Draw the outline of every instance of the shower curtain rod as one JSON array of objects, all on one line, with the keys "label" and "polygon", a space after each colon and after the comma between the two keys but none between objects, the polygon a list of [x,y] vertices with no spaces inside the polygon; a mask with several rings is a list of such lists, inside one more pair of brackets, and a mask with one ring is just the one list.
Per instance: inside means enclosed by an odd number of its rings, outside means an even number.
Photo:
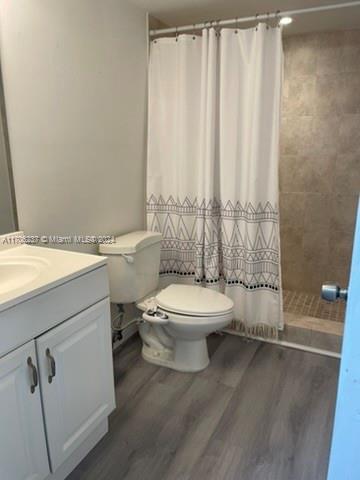
[{"label": "shower curtain rod", "polygon": [[178,33],[198,30],[204,28],[226,26],[246,22],[275,19],[285,16],[290,16],[338,9],[343,8],[360,6],[360,1],[354,1],[352,2],[347,2],[340,4],[336,4],[314,7],[284,11],[278,11],[274,13],[257,14],[249,17],[243,17],[227,20],[214,20],[196,24],[178,27],[150,30],[150,37],[156,36],[161,34]]}]

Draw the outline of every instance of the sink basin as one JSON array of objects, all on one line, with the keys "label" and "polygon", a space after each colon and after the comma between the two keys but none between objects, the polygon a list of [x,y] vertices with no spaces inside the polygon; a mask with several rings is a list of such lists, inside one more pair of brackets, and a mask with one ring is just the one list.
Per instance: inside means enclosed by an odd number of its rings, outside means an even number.
[{"label": "sink basin", "polygon": [[0,256],[0,295],[22,287],[27,284],[35,280],[49,264],[45,259],[30,256],[24,257],[6,257]]},{"label": "sink basin", "polygon": [[[3,312],[63,284],[68,282],[105,265],[106,261],[105,257],[76,252],[30,245],[8,246],[12,242],[3,242],[7,238],[15,237],[24,233],[16,233],[0,236],[0,328],[2,312]],[[0,357],[1,353],[1,333],[0,338]]]}]

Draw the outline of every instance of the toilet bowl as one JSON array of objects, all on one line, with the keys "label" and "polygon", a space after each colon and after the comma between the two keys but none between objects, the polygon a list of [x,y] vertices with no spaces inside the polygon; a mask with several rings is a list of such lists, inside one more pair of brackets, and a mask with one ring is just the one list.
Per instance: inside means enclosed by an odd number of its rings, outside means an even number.
[{"label": "toilet bowl", "polygon": [[143,319],[146,323],[140,326],[139,331],[143,341],[142,355],[144,359],[150,362],[185,372],[195,372],[205,369],[209,363],[209,359],[206,338],[209,334],[223,328],[229,324],[233,317],[233,302],[226,296],[215,291],[198,286],[173,284],[161,291],[154,297],[138,303],[138,307],[144,311]]},{"label": "toilet bowl", "polygon": [[143,311],[142,318],[139,324],[139,332],[143,342],[142,357],[149,362],[186,372],[194,372],[205,369],[209,363],[209,359],[206,340],[207,335],[228,325],[233,317],[233,301],[215,290],[193,285],[173,284],[158,292],[152,293],[157,288],[159,280],[161,234],[157,232],[139,231],[116,237],[114,243],[101,244],[99,248],[100,254],[107,256],[111,302],[118,304],[136,303],[139,309]]}]

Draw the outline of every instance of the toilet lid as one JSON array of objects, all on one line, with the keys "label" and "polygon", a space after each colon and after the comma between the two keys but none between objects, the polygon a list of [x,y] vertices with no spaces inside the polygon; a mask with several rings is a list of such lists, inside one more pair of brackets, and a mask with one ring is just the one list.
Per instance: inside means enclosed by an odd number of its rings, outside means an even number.
[{"label": "toilet lid", "polygon": [[158,306],[165,310],[186,315],[203,316],[213,316],[228,312],[233,309],[233,303],[231,299],[224,295],[213,290],[202,287],[190,285],[180,285],[174,284],[167,287],[157,294],[155,298]]}]

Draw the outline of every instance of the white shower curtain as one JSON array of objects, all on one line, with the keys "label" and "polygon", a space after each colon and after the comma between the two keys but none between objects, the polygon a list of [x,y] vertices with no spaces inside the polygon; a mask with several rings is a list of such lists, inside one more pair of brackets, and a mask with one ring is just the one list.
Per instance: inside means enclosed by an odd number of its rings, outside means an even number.
[{"label": "white shower curtain", "polygon": [[149,229],[162,232],[163,236],[160,273],[168,281],[190,281],[224,291],[235,302],[235,315],[233,327],[249,334],[274,337],[283,324],[281,292],[278,191],[279,122],[282,69],[282,53],[281,32],[279,28],[267,28],[263,23],[256,28],[245,30],[223,29],[219,35],[214,29],[204,29],[201,36],[182,35],[177,38],[158,39],[151,44],[149,75],[149,109],[147,195],[147,220]]}]

